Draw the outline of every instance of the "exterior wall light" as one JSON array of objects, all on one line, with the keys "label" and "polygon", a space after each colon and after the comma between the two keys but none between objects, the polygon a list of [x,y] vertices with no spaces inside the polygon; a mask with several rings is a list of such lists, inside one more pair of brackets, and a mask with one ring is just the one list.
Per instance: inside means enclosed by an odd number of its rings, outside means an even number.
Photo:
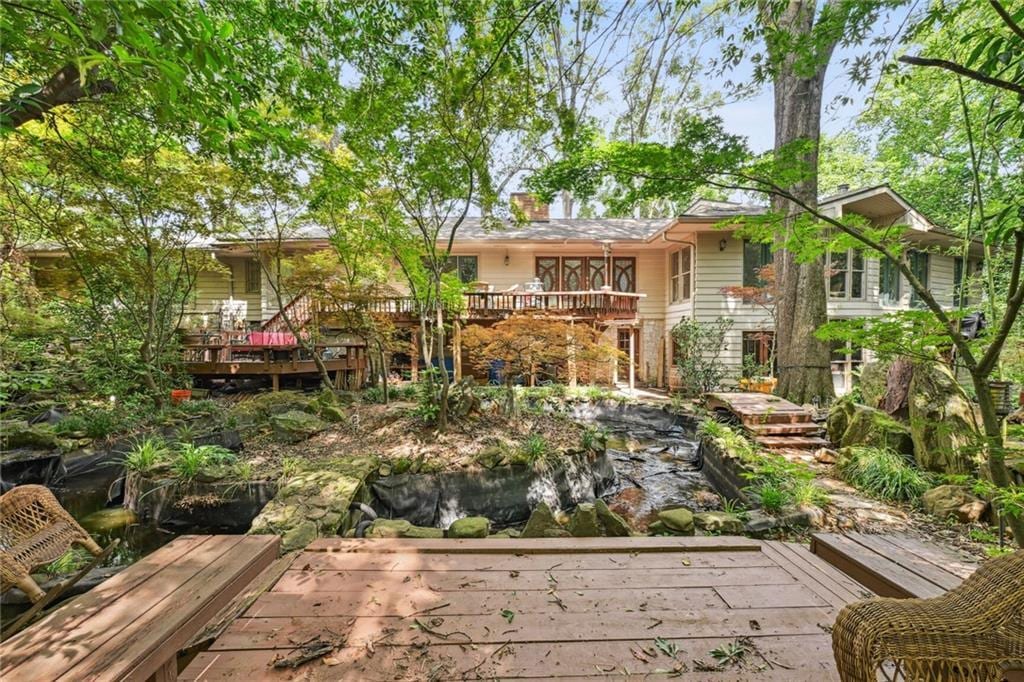
[{"label": "exterior wall light", "polygon": [[727,247],[727,240],[723,238],[723,239],[720,240],[719,245],[719,250],[721,251],[725,251]]}]

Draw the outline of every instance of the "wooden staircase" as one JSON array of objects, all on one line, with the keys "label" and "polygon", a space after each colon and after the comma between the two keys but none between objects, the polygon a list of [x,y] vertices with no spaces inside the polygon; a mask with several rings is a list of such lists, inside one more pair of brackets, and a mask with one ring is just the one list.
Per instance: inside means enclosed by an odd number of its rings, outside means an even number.
[{"label": "wooden staircase", "polygon": [[290,330],[284,316],[287,315],[296,329],[303,329],[313,318],[313,302],[308,293],[301,293],[286,304],[284,308],[263,323],[260,330],[267,332],[289,332]]},{"label": "wooden staircase", "polygon": [[792,449],[807,450],[830,446],[830,442],[824,438],[822,426],[814,421],[810,412],[802,407],[778,397],[761,393],[739,393],[710,393],[705,395],[705,404],[713,411],[724,411],[736,417],[755,442],[769,449]]}]

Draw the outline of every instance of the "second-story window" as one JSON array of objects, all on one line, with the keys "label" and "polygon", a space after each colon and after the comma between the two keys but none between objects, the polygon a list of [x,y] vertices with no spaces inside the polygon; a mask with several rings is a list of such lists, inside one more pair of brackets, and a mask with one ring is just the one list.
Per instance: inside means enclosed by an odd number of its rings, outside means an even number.
[{"label": "second-story window", "polygon": [[[907,257],[910,270],[926,289],[929,287],[929,254],[926,252],[913,250],[908,252]],[[926,308],[924,301],[918,295],[916,291],[911,290],[910,304],[912,308]]]},{"label": "second-story window", "polygon": [[671,266],[670,286],[671,294],[671,302],[676,303],[689,300],[692,295],[692,247],[688,245],[670,254]]},{"label": "second-story window", "polygon": [[840,252],[831,252],[830,257],[830,267],[829,290],[830,297],[836,299],[851,299],[855,300],[864,298],[864,259],[863,254],[858,248]]},{"label": "second-story window", "polygon": [[773,263],[773,254],[771,250],[771,244],[745,240],[743,240],[743,286],[758,287],[765,285],[759,275],[759,271],[766,266]]},{"label": "second-story window", "polygon": [[887,258],[883,258],[880,262],[879,269],[879,294],[880,302],[884,305],[897,305],[900,299],[900,272],[897,264]]},{"label": "second-story window", "polygon": [[478,261],[477,256],[461,255],[456,256],[449,256],[447,264],[447,270],[456,274],[460,281],[467,284],[478,280]]}]

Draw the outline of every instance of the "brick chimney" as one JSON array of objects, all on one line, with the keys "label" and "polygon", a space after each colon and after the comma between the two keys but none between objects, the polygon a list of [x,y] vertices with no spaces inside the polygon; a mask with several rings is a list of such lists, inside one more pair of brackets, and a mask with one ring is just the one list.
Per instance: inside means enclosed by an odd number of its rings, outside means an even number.
[{"label": "brick chimney", "polygon": [[533,221],[547,222],[549,219],[549,205],[542,203],[538,203],[533,196],[527,193],[512,193],[510,197],[511,203],[524,213],[528,220]]}]

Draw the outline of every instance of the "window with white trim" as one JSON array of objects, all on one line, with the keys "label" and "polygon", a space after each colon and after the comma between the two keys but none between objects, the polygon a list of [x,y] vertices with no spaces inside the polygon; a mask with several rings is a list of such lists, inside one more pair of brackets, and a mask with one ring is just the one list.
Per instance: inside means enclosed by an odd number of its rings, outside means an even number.
[{"label": "window with white trim", "polygon": [[[915,250],[910,250],[907,255],[910,270],[925,288],[929,288],[929,272],[930,258],[927,252]],[[927,307],[923,299],[918,296],[917,292],[911,289],[910,306],[916,309],[923,309]]]},{"label": "window with white trim", "polygon": [[879,265],[879,294],[880,302],[884,305],[898,305],[900,298],[900,273],[898,265],[893,261],[888,258],[881,258]]},{"label": "window with white trim", "polygon": [[257,294],[261,292],[261,267],[259,262],[255,259],[249,259],[245,261],[244,276],[244,292],[247,294]]},{"label": "window with white trim", "polygon": [[690,300],[692,296],[692,279],[693,251],[692,246],[687,245],[670,254],[671,265],[670,272],[670,300],[674,303]]},{"label": "window with white trim", "polygon": [[862,251],[858,249],[851,249],[841,252],[831,252],[830,257],[829,292],[830,298],[836,299],[859,300],[864,298],[864,280],[865,262]]}]

